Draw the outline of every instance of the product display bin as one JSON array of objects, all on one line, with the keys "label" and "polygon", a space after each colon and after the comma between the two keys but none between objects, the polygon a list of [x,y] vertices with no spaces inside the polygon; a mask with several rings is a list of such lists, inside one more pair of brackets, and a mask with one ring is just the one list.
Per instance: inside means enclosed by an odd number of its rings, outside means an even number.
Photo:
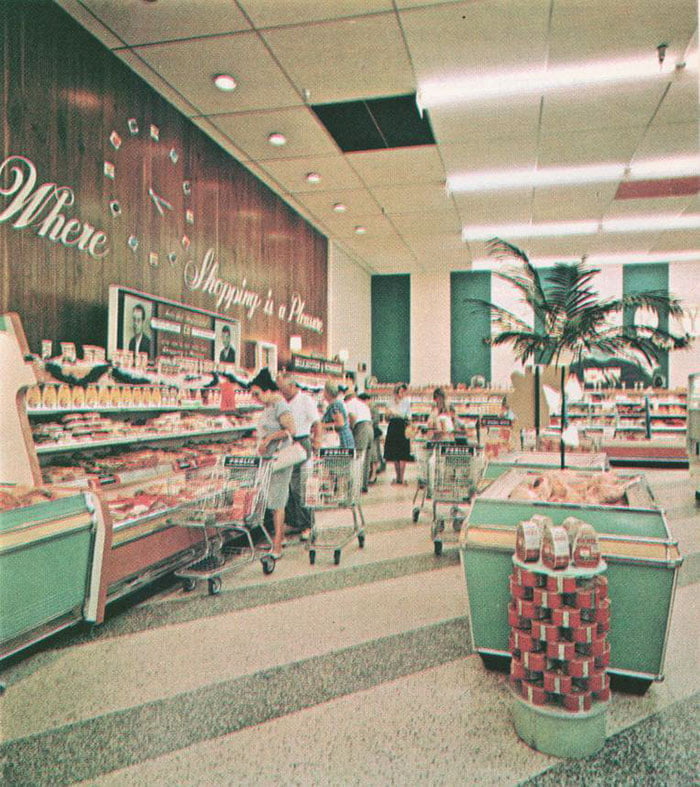
[{"label": "product display bin", "polygon": [[96,516],[91,496],[74,492],[58,498],[0,512],[0,658],[4,658],[29,644],[83,619],[93,620],[99,583],[99,569],[104,543],[104,527]]},{"label": "product display bin", "polygon": [[509,580],[517,524],[539,514],[549,516],[556,526],[572,515],[593,526],[598,534],[602,553],[608,565],[609,596],[613,612],[610,635],[611,657],[610,672],[637,681],[637,685],[646,687],[653,680],[663,680],[663,666],[678,569],[682,562],[677,542],[671,538],[663,511],[656,507],[645,478],[636,474],[627,491],[628,506],[614,506],[511,500],[508,495],[525,477],[528,471],[514,469],[508,471],[475,499],[460,541],[460,556],[466,580],[471,626],[472,645],[487,665],[509,658],[507,608],[509,601]]},{"label": "product display bin", "polygon": [[[551,469],[560,468],[560,454],[556,452],[519,451],[502,454],[495,458],[489,460],[482,477],[490,481],[499,477],[508,470],[513,468],[540,469]],[[577,453],[566,453],[566,468],[574,470],[594,470],[603,471],[609,468],[608,459],[605,453]]]}]

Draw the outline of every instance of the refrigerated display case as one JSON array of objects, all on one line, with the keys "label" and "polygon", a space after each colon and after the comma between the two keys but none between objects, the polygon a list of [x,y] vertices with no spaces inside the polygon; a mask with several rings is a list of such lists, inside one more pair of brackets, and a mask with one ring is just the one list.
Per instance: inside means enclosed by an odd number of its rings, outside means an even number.
[{"label": "refrigerated display case", "polygon": [[614,611],[610,639],[612,658],[609,673],[618,677],[617,684],[638,691],[645,691],[652,681],[662,680],[667,639],[678,573],[682,560],[677,541],[672,537],[663,511],[656,506],[652,492],[642,474],[631,474],[626,494],[626,505],[600,505],[514,500],[509,497],[530,471],[513,469],[507,471],[475,499],[461,538],[460,555],[466,583],[470,615],[472,644],[487,666],[502,668],[509,661],[507,607],[509,599],[509,575],[517,525],[538,513],[550,517],[556,526],[572,515],[591,525],[598,533],[603,556],[608,565],[609,596]]},{"label": "refrigerated display case", "polygon": [[687,446],[690,472],[695,491],[696,500],[700,501],[700,373],[696,373],[689,376],[688,391],[688,415],[687,438]]}]

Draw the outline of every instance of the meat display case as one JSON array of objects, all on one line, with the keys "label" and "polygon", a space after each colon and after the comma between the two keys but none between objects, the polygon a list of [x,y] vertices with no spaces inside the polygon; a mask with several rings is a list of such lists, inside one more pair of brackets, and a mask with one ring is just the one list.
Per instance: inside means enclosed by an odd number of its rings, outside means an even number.
[{"label": "meat display case", "polygon": [[[19,317],[14,314],[0,315],[0,418],[4,436],[0,462],[0,483],[12,488],[56,490],[57,500],[41,504],[41,508],[16,508],[3,512],[0,521],[0,596],[4,601],[0,615],[0,642],[20,640],[30,629],[27,607],[51,608],[51,598],[65,597],[70,609],[54,610],[63,627],[80,619],[99,624],[104,618],[106,604],[201,556],[205,548],[203,532],[175,525],[173,514],[180,506],[196,504],[198,490],[221,454],[238,450],[255,429],[247,414],[251,408],[244,395],[240,412],[220,413],[211,386],[196,400],[192,382],[178,399],[172,385],[133,385],[111,379],[108,363],[97,387],[119,389],[118,402],[103,390],[97,391],[95,402],[73,395],[66,382],[49,378],[45,364],[30,355]],[[37,628],[45,627],[50,613],[41,613]],[[43,577],[43,589],[34,586],[33,575]],[[43,396],[46,386],[57,388],[56,395]],[[75,593],[83,588],[82,604]],[[65,506],[71,507],[71,516],[64,515]],[[69,587],[74,591],[66,594],[58,589]]]}]

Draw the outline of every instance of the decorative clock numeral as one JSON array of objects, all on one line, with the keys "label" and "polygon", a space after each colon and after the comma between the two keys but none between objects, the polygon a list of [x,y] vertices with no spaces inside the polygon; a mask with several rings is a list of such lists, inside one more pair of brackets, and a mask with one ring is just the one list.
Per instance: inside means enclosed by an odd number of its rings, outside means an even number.
[{"label": "decorative clock numeral", "polygon": [[153,140],[157,142],[159,141],[159,136],[160,132],[158,127],[156,125],[152,124],[150,126],[150,135]]},{"label": "decorative clock numeral", "polygon": [[128,239],[127,244],[132,251],[135,252],[137,251],[139,245],[139,241],[137,237],[131,234]]},{"label": "decorative clock numeral", "polygon": [[184,196],[190,196],[191,192],[191,183],[189,180],[185,180],[182,184],[182,188]]},{"label": "decorative clock numeral", "polygon": [[110,201],[109,205],[111,213],[114,217],[118,217],[122,211],[120,204],[117,199]]},{"label": "decorative clock numeral", "polygon": [[177,163],[179,159],[179,155],[176,149],[175,148],[171,148],[169,152],[169,157],[172,163],[175,164]]},{"label": "decorative clock numeral", "polygon": [[139,132],[139,128],[137,120],[134,118],[130,118],[126,121],[131,135],[137,135]]},{"label": "decorative clock numeral", "polygon": [[176,263],[177,261],[177,253],[171,251],[168,255],[168,260],[171,265]]},{"label": "decorative clock numeral", "polygon": [[182,239],[181,240],[181,244],[186,251],[189,247],[191,243],[190,239],[187,235],[183,235]]},{"label": "decorative clock numeral", "polygon": [[149,255],[149,264],[153,267],[158,267],[159,263],[159,257],[158,253],[154,252],[150,252]]},{"label": "decorative clock numeral", "polygon": [[122,139],[118,133],[114,129],[110,135],[109,139],[111,144],[116,151],[121,147]]},{"label": "decorative clock numeral", "polygon": [[108,161],[104,161],[103,168],[103,174],[110,179],[114,180],[115,176],[115,168],[114,164]]},{"label": "decorative clock numeral", "polygon": [[190,224],[194,224],[194,214],[192,210],[188,209],[185,214],[185,218],[186,222]]}]

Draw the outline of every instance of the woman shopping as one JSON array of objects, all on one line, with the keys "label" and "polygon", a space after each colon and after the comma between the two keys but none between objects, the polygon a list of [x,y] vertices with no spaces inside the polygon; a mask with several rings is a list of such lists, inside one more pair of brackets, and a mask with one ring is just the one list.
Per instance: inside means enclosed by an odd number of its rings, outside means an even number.
[{"label": "woman shopping", "polygon": [[[296,429],[291,410],[281,393],[267,368],[263,368],[250,383],[250,392],[264,407],[257,424],[259,442],[258,451],[262,456],[271,457],[286,445],[291,444]],[[269,487],[267,507],[272,511],[274,530],[272,549],[272,555],[276,560],[281,558],[284,534],[284,517],[293,465],[272,473]]]},{"label": "woman shopping", "polygon": [[339,441],[339,446],[343,448],[355,448],[354,439],[347,412],[338,386],[335,382],[328,380],[324,387],[324,398],[327,403],[327,408],[322,418],[322,423],[325,429],[336,433]]},{"label": "woman shopping", "polygon": [[394,463],[396,477],[391,483],[403,485],[406,462],[411,460],[410,441],[406,434],[406,428],[410,422],[411,416],[411,403],[407,393],[407,386],[402,383],[395,386],[393,400],[387,407],[387,415],[389,419],[385,441],[384,456],[386,461]]}]

